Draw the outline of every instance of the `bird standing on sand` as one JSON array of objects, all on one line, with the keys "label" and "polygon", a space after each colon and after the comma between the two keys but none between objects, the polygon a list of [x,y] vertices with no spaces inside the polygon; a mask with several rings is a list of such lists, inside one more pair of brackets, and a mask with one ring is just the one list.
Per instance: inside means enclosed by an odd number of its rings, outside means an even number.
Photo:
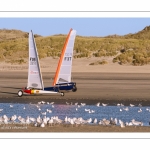
[{"label": "bird standing on sand", "polygon": [[99,107],[100,106],[100,102],[99,102],[95,105]]},{"label": "bird standing on sand", "polygon": [[134,107],[134,105],[132,104],[129,105],[132,107]]},{"label": "bird standing on sand", "polygon": [[107,106],[109,104],[106,104],[102,103],[103,106]]}]

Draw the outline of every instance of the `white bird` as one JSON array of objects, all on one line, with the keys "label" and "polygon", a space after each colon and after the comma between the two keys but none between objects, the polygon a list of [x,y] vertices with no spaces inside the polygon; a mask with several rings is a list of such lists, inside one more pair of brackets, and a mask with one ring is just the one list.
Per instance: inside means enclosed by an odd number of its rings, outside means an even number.
[{"label": "white bird", "polygon": [[15,115],[11,117],[10,120],[11,121],[14,123],[17,118],[17,116]]},{"label": "white bird", "polygon": [[141,107],[138,111],[138,112],[142,112],[142,111]]},{"label": "white bird", "polygon": [[41,102],[38,102],[38,104],[41,104]]},{"label": "white bird", "polygon": [[99,102],[95,105],[99,107],[100,106],[100,102]]},{"label": "white bird", "polygon": [[134,107],[136,105],[130,104],[131,107]]},{"label": "white bird", "polygon": [[11,109],[13,106],[14,105],[10,105]]},{"label": "white bird", "polygon": [[70,105],[68,104],[70,103],[66,102],[67,105]]},{"label": "white bird", "polygon": [[4,109],[0,109],[0,112],[4,111],[2,110]]},{"label": "white bird", "polygon": [[81,106],[85,106],[87,104],[85,103],[81,103]]},{"label": "white bird", "polygon": [[85,111],[90,111],[90,109],[85,109]]},{"label": "white bird", "polygon": [[120,106],[119,102],[117,105],[118,106]]},{"label": "white bird", "polygon": [[51,105],[55,103],[53,102],[50,103]]},{"label": "white bird", "polygon": [[109,104],[106,104],[102,103],[103,106],[107,106]]},{"label": "white bird", "polygon": [[78,105],[78,101],[77,103],[74,104],[77,105]]},{"label": "white bird", "polygon": [[49,104],[49,102],[46,103]]},{"label": "white bird", "polygon": [[41,104],[45,104],[45,102],[43,101],[41,101]]},{"label": "white bird", "polygon": [[38,110],[40,111],[42,109],[39,108]]},{"label": "white bird", "polygon": [[27,109],[25,107],[22,109]]},{"label": "white bird", "polygon": [[141,125],[139,126],[143,126],[143,123],[139,121],[135,121],[135,119],[132,119],[131,121],[133,125],[137,126]]},{"label": "white bird", "polygon": [[91,110],[91,113],[95,113],[95,111],[93,110]]},{"label": "white bird", "polygon": [[89,119],[85,122],[90,123],[92,122],[92,118]]},{"label": "white bird", "polygon": [[78,109],[79,108],[76,108],[76,112]]},{"label": "white bird", "polygon": [[124,111],[129,111],[129,108],[127,107],[122,109],[126,110]]},{"label": "white bird", "polygon": [[46,115],[46,112],[42,112],[44,113],[41,112],[42,116],[43,115]]},{"label": "white bird", "polygon": [[43,121],[42,124],[41,123],[40,127],[45,127],[45,125]]},{"label": "white bird", "polygon": [[122,109],[119,110],[122,111]]},{"label": "white bird", "polygon": [[54,105],[52,105],[52,108],[54,108]]},{"label": "white bird", "polygon": [[52,110],[47,109],[47,112],[52,113]]},{"label": "white bird", "polygon": [[97,118],[95,118],[93,122],[95,124],[97,124]]},{"label": "white bird", "polygon": [[126,127],[125,126],[124,122],[120,120],[119,121],[119,123],[121,127],[122,128]]},{"label": "white bird", "polygon": [[118,121],[116,117],[114,120],[114,121],[117,126]]}]

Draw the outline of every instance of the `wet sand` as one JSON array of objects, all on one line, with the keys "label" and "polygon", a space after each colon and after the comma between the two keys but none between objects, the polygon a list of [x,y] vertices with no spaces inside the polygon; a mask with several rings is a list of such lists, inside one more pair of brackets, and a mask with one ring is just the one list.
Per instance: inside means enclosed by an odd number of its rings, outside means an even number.
[{"label": "wet sand", "polygon": [[[73,73],[72,77],[73,77],[72,81],[76,82],[78,88],[76,92],[65,92],[65,96],[63,97],[58,94],[32,95],[23,95],[22,97],[18,97],[17,94],[18,90],[27,85],[27,72],[19,72],[15,71],[5,72],[4,71],[0,73],[0,102],[11,103],[36,103],[43,100],[49,102],[53,101],[57,104],[66,104],[66,102],[74,103],[77,102],[81,103],[85,102],[85,103],[90,105],[95,104],[98,102],[102,102],[107,103],[110,105],[115,105],[118,103],[123,103],[124,105],[128,105],[132,103],[136,105],[141,104],[144,106],[150,106],[150,74],[148,73],[97,73],[93,72],[85,73]],[[43,72],[43,81],[45,87],[51,86],[53,81],[54,73]]]}]

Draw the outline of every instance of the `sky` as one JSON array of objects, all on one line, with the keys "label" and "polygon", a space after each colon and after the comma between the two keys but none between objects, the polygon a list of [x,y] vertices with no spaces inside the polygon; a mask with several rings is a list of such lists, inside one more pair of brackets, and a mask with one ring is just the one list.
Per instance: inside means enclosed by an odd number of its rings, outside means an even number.
[{"label": "sky", "polygon": [[32,18],[18,18],[20,17],[15,18],[9,17],[11,18],[0,18],[0,29],[14,29],[21,30],[27,32],[31,31],[32,30],[34,34],[38,34],[44,36],[48,36],[56,34],[68,34],[68,33],[71,27],[77,31],[77,35],[84,36],[96,36],[101,37],[109,35],[117,34],[118,35],[124,35],[130,33],[135,33],[139,31],[144,29],[145,27],[150,25],[150,18],[126,18],[122,17],[118,18],[119,17],[113,18],[86,18],[88,17],[83,18],[77,17],[79,18],[69,18],[65,17],[57,18],[36,18],[38,17]]}]

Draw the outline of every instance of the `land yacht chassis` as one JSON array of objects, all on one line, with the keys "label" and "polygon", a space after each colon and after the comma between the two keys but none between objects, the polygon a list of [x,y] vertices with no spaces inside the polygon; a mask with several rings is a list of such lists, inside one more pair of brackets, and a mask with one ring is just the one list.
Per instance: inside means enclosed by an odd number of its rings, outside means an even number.
[{"label": "land yacht chassis", "polygon": [[45,90],[33,88],[28,87],[30,88],[28,88],[26,87],[21,90],[18,91],[18,95],[19,97],[23,96],[23,93],[30,94],[46,94],[46,93],[48,94],[56,92],[56,93],[60,93],[61,97],[62,96],[66,95],[63,93],[66,91],[73,90],[71,91],[76,92],[77,90],[76,83],[74,82],[68,82],[70,83],[66,83],[56,84],[56,85],[52,87],[47,87],[43,89]]}]

